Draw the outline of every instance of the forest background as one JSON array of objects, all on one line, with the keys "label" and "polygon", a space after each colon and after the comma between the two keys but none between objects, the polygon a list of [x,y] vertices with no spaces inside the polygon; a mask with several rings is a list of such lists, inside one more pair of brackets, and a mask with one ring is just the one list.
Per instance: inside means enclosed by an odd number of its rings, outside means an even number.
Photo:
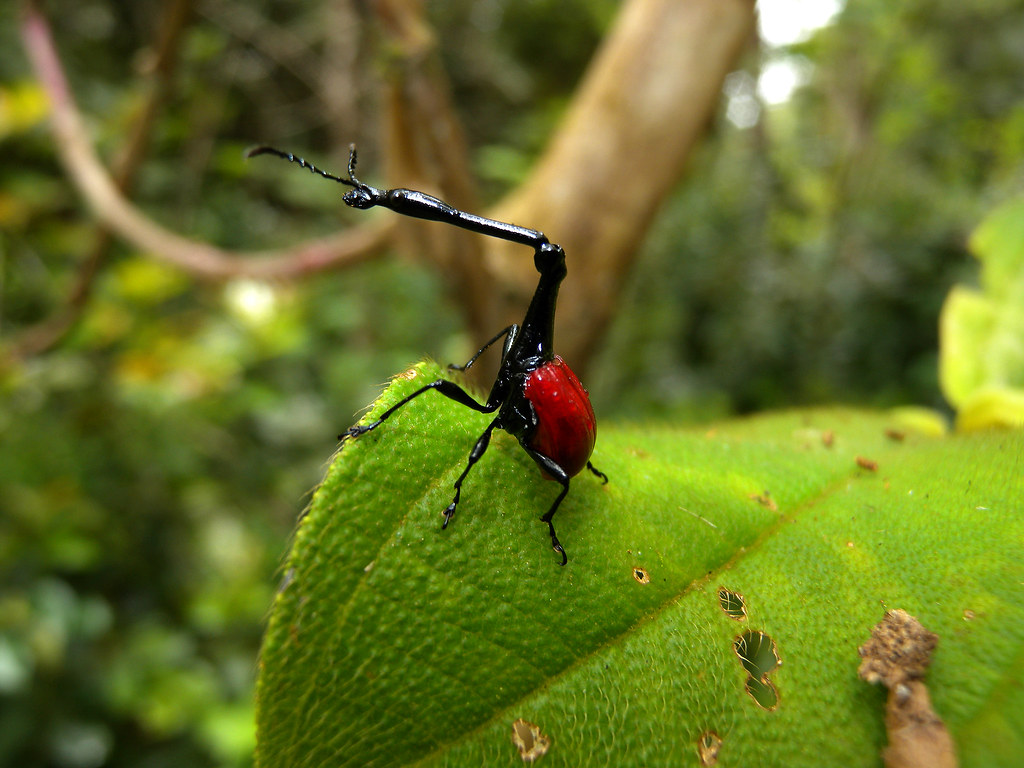
[{"label": "forest background", "polygon": [[[519,278],[491,256],[484,271],[415,231],[399,236],[342,208],[338,187],[271,160],[244,162],[245,148],[269,141],[340,172],[351,141],[359,143],[362,175],[374,183],[433,187],[484,210],[512,206],[562,123],[587,67],[621,8],[609,0],[400,3],[86,0],[0,7],[0,766],[243,766],[252,761],[252,686],[260,635],[294,523],[344,429],[390,378],[424,356],[461,362],[500,326],[485,326],[493,303],[523,307]],[[713,98],[693,104],[684,121],[700,140],[677,151],[678,178],[669,179],[613,274],[595,268],[591,253],[570,251],[566,290],[596,280],[593,294],[567,299],[558,317],[562,351],[586,381],[602,422],[702,423],[720,417],[809,404],[920,405],[948,412],[938,377],[939,311],[953,284],[978,282],[967,238],[986,214],[1024,190],[1024,3],[861,0],[790,33],[774,25],[770,2],[758,28],[749,3],[737,3],[736,44],[699,73]],[[80,115],[77,139],[97,152],[138,211],[197,246],[183,263],[153,247],[175,243],[132,240],[96,219],[120,216],[68,167],[79,145],[51,127],[61,95],[38,74],[62,72]],[[649,179],[622,157],[615,184],[619,192],[642,194]],[[272,249],[280,260],[264,272],[223,256]],[[447,140],[420,141],[441,125]],[[51,34],[57,64],[44,55]],[[616,211],[583,211],[603,221]]]}]

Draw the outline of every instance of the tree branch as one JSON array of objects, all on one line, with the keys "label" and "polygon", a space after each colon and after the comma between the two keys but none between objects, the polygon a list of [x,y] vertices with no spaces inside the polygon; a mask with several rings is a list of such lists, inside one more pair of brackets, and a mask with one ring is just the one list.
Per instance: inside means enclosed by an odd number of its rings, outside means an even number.
[{"label": "tree branch", "polygon": [[[562,287],[558,319],[558,349],[579,371],[584,370],[615,309],[626,274],[659,207],[682,176],[687,158],[719,105],[722,82],[754,34],[754,0],[630,0],[622,5],[616,20],[591,63],[558,130],[528,180],[486,215],[539,229],[566,248],[570,274]],[[422,16],[422,0],[378,0],[372,5],[394,48],[404,53],[392,64],[387,113],[389,177],[400,184],[423,186],[459,206],[472,209],[472,186],[466,183],[465,149],[448,99],[444,74],[437,71],[434,36]],[[520,319],[537,282],[532,260],[513,244],[411,222],[401,226],[416,237],[415,249],[450,274],[473,335],[481,337]]]},{"label": "tree branch", "polygon": [[[570,271],[561,293],[558,332],[560,353],[578,370],[584,369],[614,311],[626,272],[660,204],[682,176],[686,160],[717,107],[724,78],[753,34],[754,0],[630,0],[622,5],[615,23],[594,58],[558,130],[529,179],[489,214],[502,220],[520,222],[541,230],[565,248]],[[505,285],[514,286],[489,324],[499,328],[519,313],[532,292],[536,278],[518,250],[493,240],[487,245],[488,259]]]},{"label": "tree branch", "polygon": [[[159,26],[159,38],[151,66],[152,80],[148,96],[134,124],[134,128],[123,152],[115,163],[115,183],[121,192],[127,194],[132,187],[148,146],[154,123],[169,93],[177,60],[177,53],[182,33],[191,14],[192,0],[170,0]],[[95,279],[108,255],[114,238],[109,229],[101,226],[96,230],[93,244],[78,270],[65,304],[43,320],[22,330],[8,347],[7,355],[15,360],[37,355],[56,345],[78,322],[91,294]]]},{"label": "tree branch", "polygon": [[358,263],[372,257],[387,241],[392,227],[389,223],[357,227],[338,234],[307,241],[291,248],[256,252],[232,252],[181,236],[167,229],[143,214],[126,199],[103,166],[90,143],[70,91],[45,17],[30,3],[22,22],[21,35],[37,75],[50,99],[52,112],[51,122],[57,149],[66,171],[100,221],[118,235],[152,256],[183,269],[200,278],[218,280],[242,277],[259,279],[290,278]]},{"label": "tree branch", "polygon": [[[372,6],[377,20],[388,38],[390,48],[401,54],[392,57],[386,84],[385,118],[387,177],[399,185],[426,188],[456,207],[466,210],[478,210],[476,193],[463,129],[451,99],[450,86],[437,51],[437,40],[426,19],[423,0],[375,0]],[[468,327],[477,335],[493,333],[487,323],[495,286],[483,260],[484,237],[454,228],[439,228],[428,223],[406,220],[399,224],[412,252],[423,255],[444,272],[452,294],[460,305]],[[486,367],[479,367],[470,374],[483,386]]]}]

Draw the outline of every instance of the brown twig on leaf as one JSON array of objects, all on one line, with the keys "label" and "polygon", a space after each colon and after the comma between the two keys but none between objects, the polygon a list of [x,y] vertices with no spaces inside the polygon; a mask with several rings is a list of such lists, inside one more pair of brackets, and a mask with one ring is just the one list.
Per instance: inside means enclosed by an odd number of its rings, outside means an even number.
[{"label": "brown twig on leaf", "polygon": [[883,752],[883,759],[887,768],[956,768],[957,763],[952,738],[941,719],[932,708],[927,688],[922,679],[930,662],[932,653],[938,642],[938,636],[930,632],[914,617],[902,610],[887,611],[883,620],[873,628],[871,639],[858,650],[863,660],[857,673],[869,683],[880,682],[889,689],[885,720],[889,743]]}]

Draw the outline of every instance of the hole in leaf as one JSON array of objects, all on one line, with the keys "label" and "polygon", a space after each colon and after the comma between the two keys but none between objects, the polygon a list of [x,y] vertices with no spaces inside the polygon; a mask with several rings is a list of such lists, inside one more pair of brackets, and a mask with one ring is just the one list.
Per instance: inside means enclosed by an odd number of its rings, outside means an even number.
[{"label": "hole in leaf", "polygon": [[719,752],[722,744],[722,740],[715,731],[710,730],[701,734],[697,743],[698,756],[700,761],[701,766],[708,767],[717,765]]},{"label": "hole in leaf", "polygon": [[746,680],[745,689],[758,705],[767,710],[773,710],[777,706],[778,700],[778,696],[771,682],[765,679],[755,679],[751,677]]},{"label": "hole in leaf", "polygon": [[636,581],[642,584],[647,584],[651,581],[648,572],[644,568],[638,567],[633,568],[633,575]]},{"label": "hole in leaf", "polygon": [[734,648],[748,674],[752,677],[760,679],[773,672],[781,663],[773,640],[766,633],[759,631],[747,631],[734,640]]},{"label": "hole in leaf", "polygon": [[777,669],[781,662],[775,643],[768,635],[760,631],[747,631],[734,640],[734,649],[749,677],[745,685],[745,689],[759,705],[768,710],[774,709],[778,702],[778,694],[767,677]]},{"label": "hole in leaf", "polygon": [[540,727],[519,717],[512,725],[512,740],[519,752],[521,759],[525,762],[534,762],[545,754],[550,746],[550,738],[541,732]]},{"label": "hole in leaf", "polygon": [[740,621],[746,620],[746,614],[745,603],[742,595],[738,593],[731,591],[724,587],[720,587],[718,591],[718,599],[723,610],[730,618]]}]

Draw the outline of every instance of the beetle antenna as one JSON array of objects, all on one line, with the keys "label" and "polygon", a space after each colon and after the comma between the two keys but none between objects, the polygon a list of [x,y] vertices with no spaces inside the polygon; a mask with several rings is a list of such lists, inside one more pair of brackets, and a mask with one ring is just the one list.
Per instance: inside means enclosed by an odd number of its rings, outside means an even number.
[{"label": "beetle antenna", "polygon": [[329,173],[315,166],[299,156],[265,145],[253,148],[246,152],[246,159],[265,154],[270,154],[297,164],[315,174],[336,182],[357,188],[363,185],[355,179],[353,172],[355,167],[355,146],[350,144],[350,153],[348,166],[349,178],[347,179]]},{"label": "beetle antenna", "polygon": [[364,186],[355,176],[355,170],[357,159],[357,152],[355,143],[350,143],[349,148],[349,157],[347,169],[350,181],[358,188]]}]

